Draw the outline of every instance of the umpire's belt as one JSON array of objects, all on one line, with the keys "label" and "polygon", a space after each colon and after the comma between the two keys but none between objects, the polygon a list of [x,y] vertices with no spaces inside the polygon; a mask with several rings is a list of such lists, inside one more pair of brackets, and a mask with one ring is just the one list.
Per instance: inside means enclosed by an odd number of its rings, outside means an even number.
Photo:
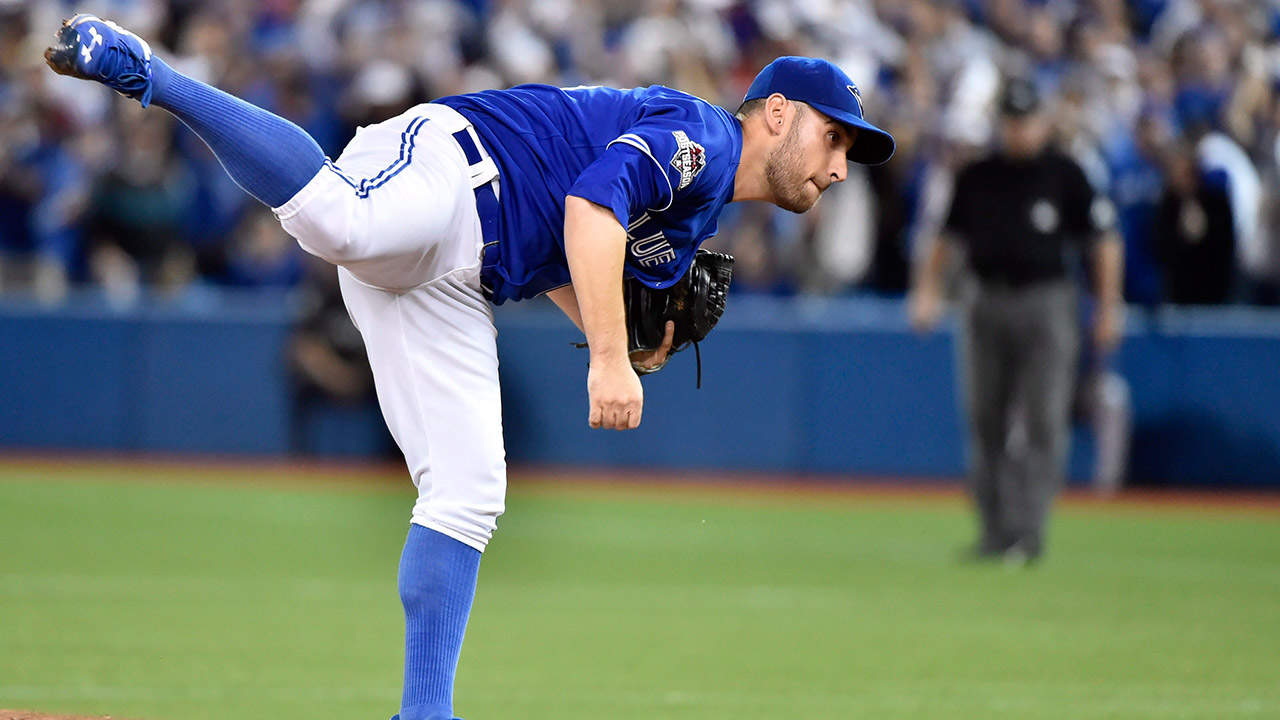
[{"label": "umpire's belt", "polygon": [[497,266],[499,262],[498,225],[500,210],[498,197],[499,187],[499,172],[491,156],[485,151],[472,125],[468,125],[463,129],[453,133],[453,137],[464,153],[469,165],[470,181],[475,194],[477,213],[480,221],[483,241],[481,256],[482,263],[480,280],[482,289],[487,297],[492,300]]}]

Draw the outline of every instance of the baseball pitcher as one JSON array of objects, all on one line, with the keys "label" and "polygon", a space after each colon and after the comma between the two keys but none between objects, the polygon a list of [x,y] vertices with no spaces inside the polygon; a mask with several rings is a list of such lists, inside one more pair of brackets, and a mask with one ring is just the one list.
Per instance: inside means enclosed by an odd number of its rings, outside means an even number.
[{"label": "baseball pitcher", "polygon": [[269,207],[305,250],[337,265],[345,303],[366,344],[382,412],[419,492],[398,574],[407,625],[404,685],[399,717],[403,720],[451,720],[455,673],[481,557],[504,507],[506,477],[492,305],[547,294],[585,334],[589,352],[587,420],[592,427],[622,430],[640,425],[644,395],[639,375],[660,367],[674,350],[706,335],[723,309],[729,259],[697,250],[716,230],[718,215],[730,201],[763,200],[800,213],[812,207],[829,184],[846,179],[847,162],[884,163],[895,149],[892,137],[864,120],[859,90],[843,72],[824,60],[783,56],[757,76],[736,115],[687,94],[659,86],[626,90],[532,85],[439,99],[359,131],[337,160],[328,160],[312,138],[290,122],[172,70],[141,38],[111,23],[83,13],[65,22],[45,56],[55,72],[102,83],[122,94],[175,114],[208,145],[238,185]]}]

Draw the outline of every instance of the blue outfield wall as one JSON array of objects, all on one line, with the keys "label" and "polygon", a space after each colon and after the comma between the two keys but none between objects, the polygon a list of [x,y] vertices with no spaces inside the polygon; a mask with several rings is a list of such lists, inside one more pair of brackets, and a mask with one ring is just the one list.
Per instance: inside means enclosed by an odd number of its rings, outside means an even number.
[{"label": "blue outfield wall", "polygon": [[106,310],[96,298],[83,297],[55,310],[8,298],[0,304],[0,446],[14,448],[253,454],[272,454],[287,451],[290,405],[284,353],[294,315],[288,298],[278,293],[218,293],[188,304],[151,306],[123,311]]},{"label": "blue outfield wall", "polygon": [[532,309],[508,315],[499,333],[510,456],[549,463],[623,463],[640,466],[934,476],[958,475],[961,469],[960,431],[954,405],[948,340],[944,334],[922,339],[904,333],[884,303],[860,304],[855,317],[848,314],[848,303],[795,305],[772,300],[733,298],[731,312],[702,347],[703,389],[696,390],[696,363],[692,349],[676,356],[664,371],[644,378],[646,397],[642,427],[626,433],[599,433],[587,428],[586,351],[568,347],[578,334],[551,310]]},{"label": "blue outfield wall", "polygon": [[[571,347],[579,333],[547,302],[497,309],[508,449],[511,461],[570,465],[773,471],[913,477],[956,477],[964,471],[950,332],[921,337],[907,331],[899,302],[862,299],[784,300],[735,296],[720,327],[703,346],[703,390],[696,390],[693,351],[679,354],[663,372],[645,378],[646,402],[642,428],[626,433],[592,431],[586,426],[586,351]],[[294,310],[287,296],[239,292],[203,294],[197,301],[122,311],[105,310],[90,296],[53,309],[14,299],[0,300],[0,449],[69,449],[281,455],[290,452],[296,421],[284,360]],[[1162,310],[1158,315],[1134,317],[1116,364],[1131,385],[1136,418],[1130,476],[1146,484],[1280,487],[1280,312],[1233,308],[1221,310]],[[308,445],[324,454],[378,453],[386,440],[375,408],[335,409],[305,420]],[[1077,431],[1076,475],[1083,474],[1090,442]]]}]

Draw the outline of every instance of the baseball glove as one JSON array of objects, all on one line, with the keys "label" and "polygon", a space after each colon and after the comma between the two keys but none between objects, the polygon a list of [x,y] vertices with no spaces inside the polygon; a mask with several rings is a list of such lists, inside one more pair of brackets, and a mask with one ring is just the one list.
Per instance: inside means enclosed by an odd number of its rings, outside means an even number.
[{"label": "baseball glove", "polygon": [[675,285],[662,289],[651,288],[632,278],[625,281],[624,292],[630,352],[651,352],[663,347],[668,320],[674,323],[674,334],[671,348],[659,366],[648,368],[633,363],[638,374],[647,374],[661,369],[674,353],[693,345],[697,359],[697,385],[700,389],[701,371],[699,343],[711,332],[724,312],[734,259],[731,255],[699,249],[688,271]]}]

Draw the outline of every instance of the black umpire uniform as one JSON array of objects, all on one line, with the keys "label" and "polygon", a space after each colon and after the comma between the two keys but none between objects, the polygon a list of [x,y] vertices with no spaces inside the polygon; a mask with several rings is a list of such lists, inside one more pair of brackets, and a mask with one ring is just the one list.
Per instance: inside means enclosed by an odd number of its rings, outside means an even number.
[{"label": "black umpire uniform", "polygon": [[1023,561],[1036,559],[1042,551],[1047,513],[1063,482],[1070,428],[1070,412],[1081,340],[1075,259],[1083,250],[1109,244],[1095,270],[1103,313],[1102,345],[1110,344],[1118,330],[1119,244],[1111,230],[1116,214],[1107,200],[1097,197],[1077,162],[1048,145],[1049,121],[1040,115],[1040,101],[1033,84],[1014,79],[1005,85],[1000,101],[1003,142],[998,150],[962,168],[955,177],[953,198],[941,234],[925,257],[911,297],[912,319],[918,330],[934,326],[940,313],[942,276],[948,244],[964,249],[965,265],[959,288],[958,360],[969,434],[969,481],[981,525],[977,554]]}]

